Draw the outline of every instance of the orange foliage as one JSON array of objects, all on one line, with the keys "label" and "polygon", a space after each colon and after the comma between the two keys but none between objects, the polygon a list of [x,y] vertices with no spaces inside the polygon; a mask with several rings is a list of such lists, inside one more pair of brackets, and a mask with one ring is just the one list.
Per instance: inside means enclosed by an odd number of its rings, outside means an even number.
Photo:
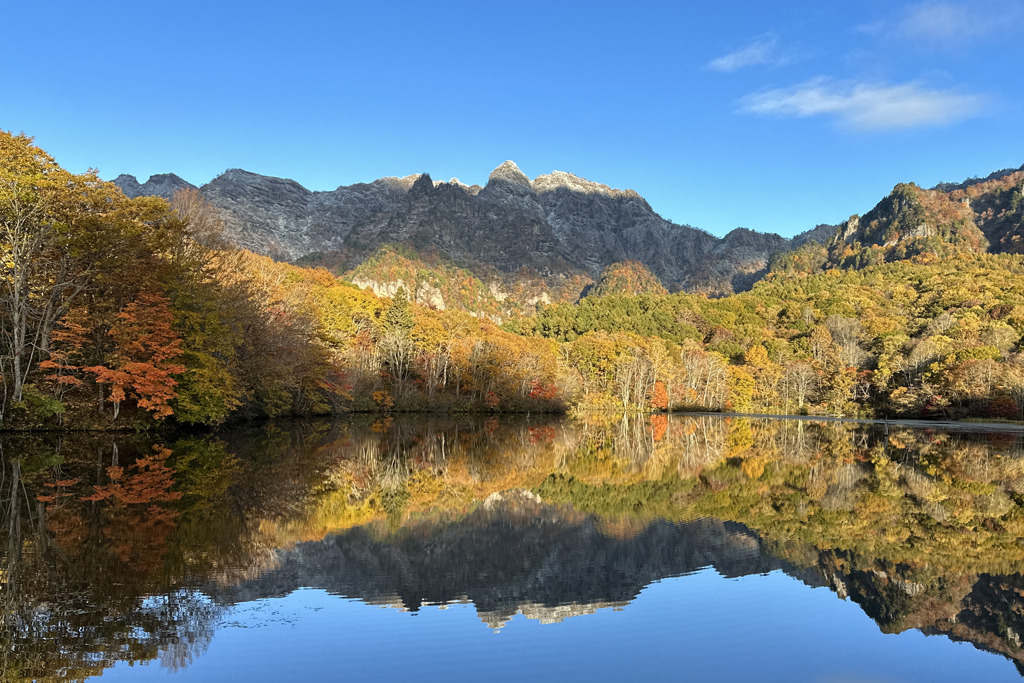
[{"label": "orange foliage", "polygon": [[59,397],[62,389],[69,387],[76,388],[82,386],[83,382],[72,373],[82,369],[71,362],[81,351],[86,344],[89,330],[84,323],[86,315],[83,309],[74,309],[60,321],[60,325],[50,333],[50,357],[39,364],[39,368],[52,371],[44,378],[57,384]]},{"label": "orange foliage", "polygon": [[394,399],[387,390],[380,390],[372,392],[371,396],[377,406],[383,410],[388,411],[394,406]]},{"label": "orange foliage", "polygon": [[168,299],[160,293],[143,293],[119,313],[117,322],[109,333],[118,346],[112,360],[113,367],[93,366],[82,369],[95,375],[98,383],[111,385],[109,400],[117,405],[130,396],[135,398],[138,406],[151,412],[157,420],[173,414],[168,403],[177,396],[175,375],[184,372],[185,367],[174,362],[182,355],[182,340],[171,327],[172,317]]},{"label": "orange foliage", "polygon": [[664,383],[660,381],[656,381],[649,392],[649,401],[652,408],[660,410],[667,410],[669,403],[668,392]]},{"label": "orange foliage", "polygon": [[652,415],[650,418],[650,423],[652,430],[652,440],[655,442],[660,442],[665,436],[668,426],[668,417],[662,414],[660,415]]},{"label": "orange foliage", "polygon": [[181,492],[172,491],[174,470],[165,464],[172,451],[155,444],[153,454],[137,460],[132,466],[133,472],[127,473],[124,468],[117,466],[107,467],[107,474],[111,481],[110,484],[96,486],[92,495],[83,497],[83,500],[94,501],[112,499],[123,504],[148,504],[174,501],[181,498]]}]

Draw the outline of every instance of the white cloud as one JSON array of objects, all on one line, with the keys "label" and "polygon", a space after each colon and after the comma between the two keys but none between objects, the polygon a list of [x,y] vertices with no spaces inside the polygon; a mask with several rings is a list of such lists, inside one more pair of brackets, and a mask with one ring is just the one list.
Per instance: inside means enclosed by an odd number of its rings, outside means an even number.
[{"label": "white cloud", "polygon": [[874,22],[858,27],[862,32],[946,48],[953,46],[963,46],[980,40],[1003,36],[1012,36],[1024,27],[1024,0],[974,0],[970,2],[935,0],[928,0],[908,6],[898,15],[888,20]]},{"label": "white cloud", "polygon": [[740,101],[740,110],[746,113],[793,118],[803,118],[815,116],[832,116],[841,124],[855,129],[876,130],[948,125],[978,115],[986,102],[985,96],[948,90],[929,89],[917,83],[888,84],[837,82],[822,77],[792,87],[767,90],[749,95]]},{"label": "white cloud", "polygon": [[746,67],[765,64],[774,65],[782,65],[789,61],[788,57],[781,54],[778,48],[778,36],[769,33],[759,37],[743,48],[712,60],[707,63],[706,67],[713,70],[723,72],[733,72]]},{"label": "white cloud", "polygon": [[975,14],[969,6],[945,2],[925,2],[908,8],[897,29],[902,33],[916,39],[940,42],[945,41],[959,41],[972,38],[977,35],[988,33],[993,26],[992,17],[982,13]]}]

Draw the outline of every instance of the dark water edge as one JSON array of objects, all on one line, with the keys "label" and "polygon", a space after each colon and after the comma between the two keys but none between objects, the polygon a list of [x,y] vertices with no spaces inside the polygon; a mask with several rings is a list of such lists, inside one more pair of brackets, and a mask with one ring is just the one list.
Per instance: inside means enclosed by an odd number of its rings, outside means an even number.
[{"label": "dark water edge", "polygon": [[396,409],[387,411],[377,410],[355,410],[328,414],[286,415],[271,417],[232,418],[223,424],[214,426],[180,424],[172,420],[163,422],[148,421],[143,423],[102,426],[75,424],[70,426],[35,424],[20,427],[0,424],[0,434],[71,433],[141,433],[155,435],[173,435],[183,433],[212,433],[270,424],[281,424],[312,421],[343,421],[371,417],[413,416],[426,419],[434,417],[458,417],[462,416],[474,418],[503,417],[513,418],[533,415],[566,416],[571,412],[565,409],[484,411],[480,410],[449,410],[440,408],[436,410],[422,409],[416,410]]},{"label": "dark water edge", "polygon": [[139,433],[154,435],[172,435],[186,433],[212,433],[270,424],[282,424],[313,421],[341,421],[371,417],[377,418],[397,416],[428,419],[437,417],[496,418],[517,419],[534,415],[543,416],[576,417],[588,415],[598,415],[615,418],[632,418],[659,415],[682,417],[717,417],[765,420],[796,420],[814,423],[826,423],[831,422],[899,427],[934,428],[952,431],[974,431],[1009,432],[1024,431],[1024,421],[991,421],[979,418],[966,420],[885,418],[856,418],[821,415],[760,413],[736,413],[721,411],[691,411],[681,410],[638,412],[587,410],[514,411],[458,411],[436,410],[352,411],[327,415],[295,415],[234,420],[220,426],[194,426],[178,424],[153,424],[143,429],[129,426],[102,428],[70,427],[47,427],[13,428],[0,426],[0,434],[69,433]]},{"label": "dark water edge", "polygon": [[[325,627],[363,644],[364,655],[402,638],[408,675],[424,676],[410,654],[505,658],[556,673],[568,665],[551,648],[581,633],[612,651],[622,639],[636,638],[636,647],[677,649],[679,636],[701,641],[707,629],[746,633],[702,653],[699,680],[787,680],[778,652],[797,653],[803,639],[833,639],[831,657],[806,657],[788,673],[822,678],[888,674],[896,680],[952,680],[950,672],[1018,675],[1024,629],[1024,443],[1018,430],[920,428],[897,423],[704,415],[585,416],[572,420],[546,415],[460,416],[365,415],[343,420],[287,420],[205,433],[4,435],[0,486],[4,670],[10,679],[119,676],[125,663],[152,664],[124,672],[206,678],[226,654],[247,652],[267,668],[249,673],[262,681],[290,655],[258,651],[261,631],[299,648],[293,632]],[[624,664],[582,655],[572,663],[577,674],[600,678]],[[329,665],[335,645],[292,665],[304,676]],[[423,621],[383,621],[370,605]],[[285,626],[253,614],[296,611]],[[691,603],[722,608],[697,620],[688,613]],[[650,653],[651,673],[679,673]],[[445,672],[454,678],[487,672],[471,666]],[[353,651],[352,661],[370,672],[374,662]],[[401,675],[391,660],[376,667]],[[496,645],[478,638],[498,630]]]}]

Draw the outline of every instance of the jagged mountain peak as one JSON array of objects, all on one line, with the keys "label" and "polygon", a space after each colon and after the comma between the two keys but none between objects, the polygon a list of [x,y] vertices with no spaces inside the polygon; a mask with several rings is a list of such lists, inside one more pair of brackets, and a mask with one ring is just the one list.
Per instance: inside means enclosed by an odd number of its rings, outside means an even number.
[{"label": "jagged mountain peak", "polygon": [[141,186],[141,185],[135,176],[130,174],[120,174],[110,182],[116,185],[128,196],[134,196],[135,194]]},{"label": "jagged mountain peak", "polygon": [[[353,269],[383,244],[391,243],[439,250],[472,270],[516,273],[525,267],[556,287],[595,280],[607,264],[637,260],[669,289],[694,289],[714,294],[731,292],[733,274],[759,271],[774,251],[787,245],[780,237],[741,232],[723,240],[685,225],[677,225],[659,216],[636,191],[615,189],[560,170],[529,179],[513,161],[505,161],[492,172],[486,187],[464,185],[456,179],[436,182],[427,173],[385,178],[326,191],[311,191],[293,180],[262,175],[236,168],[224,172],[201,189],[202,195],[223,213],[226,237],[237,245],[283,260],[305,260]],[[157,194],[126,175],[119,179],[126,194]]]},{"label": "jagged mountain peak", "polygon": [[984,251],[989,245],[975,223],[974,216],[968,202],[957,201],[948,194],[940,191],[923,189],[912,183],[900,183],[895,186],[892,192],[863,217],[853,216],[842,226],[842,233],[834,239],[835,244],[857,242],[874,252],[869,255],[868,262],[907,258],[918,253],[948,254],[951,250]]},{"label": "jagged mountain peak", "polygon": [[296,181],[290,179],[259,174],[241,169],[235,168],[227,170],[212,180],[206,187],[248,187],[252,188],[267,187],[286,187],[291,191],[304,195],[313,194],[311,191]]},{"label": "jagged mountain peak", "polygon": [[[404,192],[408,192],[419,178],[421,174],[411,174],[403,177],[389,176],[383,177],[377,180],[373,181],[372,185],[380,185],[399,190]],[[341,185],[335,191],[343,191],[348,189],[353,186],[347,186]]]},{"label": "jagged mountain peak", "polygon": [[513,160],[507,160],[493,170],[489,176],[489,183],[496,181],[503,181],[518,185],[524,186],[528,188],[532,188],[532,184],[530,180],[519,168]]},{"label": "jagged mountain peak", "polygon": [[550,192],[565,188],[577,193],[602,195],[613,197],[636,198],[640,196],[633,189],[621,190],[612,188],[607,185],[591,181],[569,172],[555,170],[548,174],[542,174],[533,181],[532,186],[538,192]]},{"label": "jagged mountain peak", "polygon": [[122,174],[116,177],[112,182],[120,188],[127,197],[149,196],[159,196],[169,200],[177,191],[190,188],[196,190],[195,186],[173,173],[153,174],[145,182],[140,184],[135,176],[128,174]]},{"label": "jagged mountain peak", "polygon": [[428,173],[424,173],[419,175],[409,190],[409,195],[420,194],[428,194],[433,191],[435,184]]},{"label": "jagged mountain peak", "polygon": [[437,187],[443,185],[449,185],[459,187],[463,189],[469,190],[471,187],[464,183],[457,177],[453,177],[446,181],[444,180],[437,180],[433,181],[434,186]]}]

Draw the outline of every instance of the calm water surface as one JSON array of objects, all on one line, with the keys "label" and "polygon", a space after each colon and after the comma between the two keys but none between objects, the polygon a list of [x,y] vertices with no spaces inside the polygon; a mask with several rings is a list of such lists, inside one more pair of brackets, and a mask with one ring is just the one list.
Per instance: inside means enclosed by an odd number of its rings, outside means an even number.
[{"label": "calm water surface", "polygon": [[1024,442],[1020,434],[763,419],[658,416],[625,420],[396,419],[286,423],[224,433],[161,437],[83,435],[3,438],[0,544],[2,680],[270,680],[339,679],[486,680],[899,681],[1020,681],[1024,660]]}]

